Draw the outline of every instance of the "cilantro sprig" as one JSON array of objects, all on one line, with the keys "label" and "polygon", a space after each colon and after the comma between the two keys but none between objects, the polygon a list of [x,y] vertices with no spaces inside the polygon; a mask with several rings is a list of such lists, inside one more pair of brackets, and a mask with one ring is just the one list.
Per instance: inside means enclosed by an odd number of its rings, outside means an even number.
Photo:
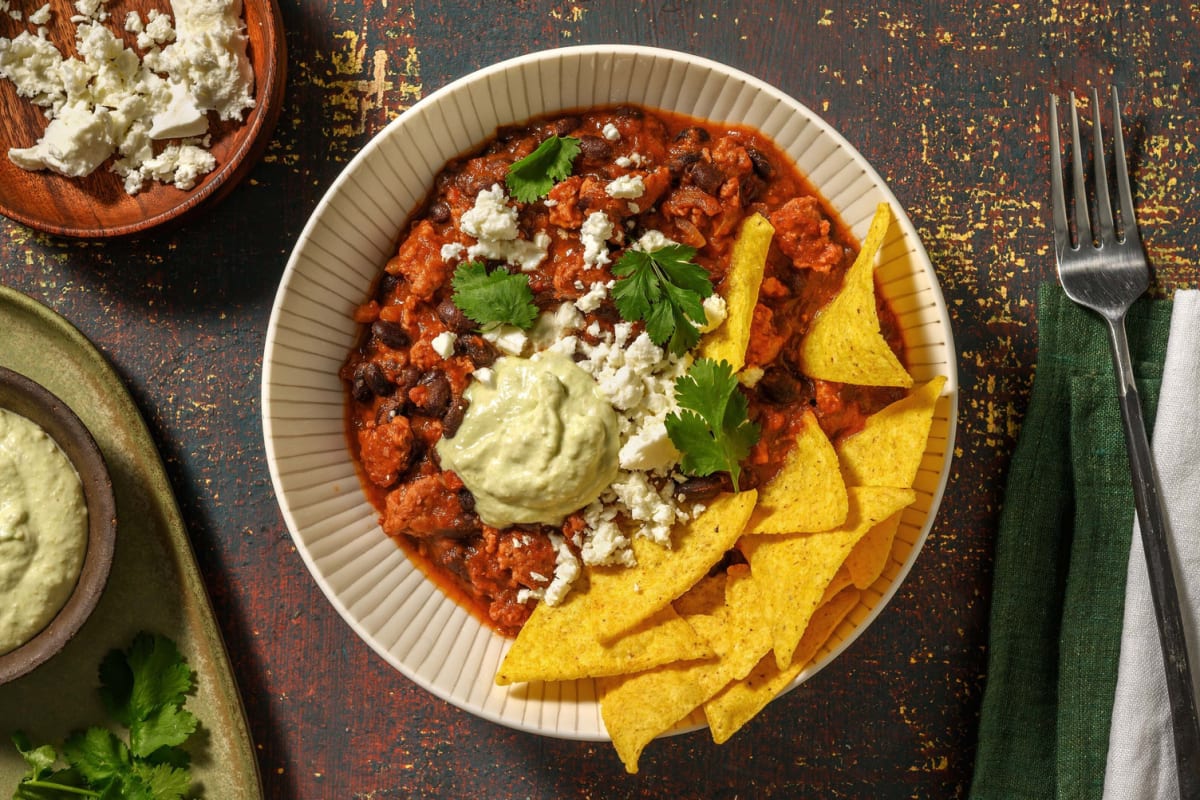
[{"label": "cilantro sprig", "polygon": [[681,355],[699,342],[700,333],[697,327],[707,321],[702,300],[713,294],[713,287],[706,270],[692,261],[696,253],[696,249],[675,243],[649,252],[632,249],[626,251],[614,266],[613,272],[618,278],[612,288],[612,296],[619,313],[628,321],[645,320],[647,333],[657,346],[667,344],[672,354]]},{"label": "cilantro sprig", "polygon": [[739,383],[729,362],[699,359],[675,383],[676,400],[681,410],[666,416],[665,424],[670,440],[682,454],[681,468],[687,474],[702,476],[724,471],[729,472],[735,492],[739,491],[740,461],[746,457],[761,435],[761,427],[748,419],[748,400],[738,388]]},{"label": "cilantro sprig", "polygon": [[508,170],[505,181],[510,195],[522,202],[533,202],[546,195],[557,182],[563,180],[571,174],[573,161],[580,151],[580,139],[551,135],[527,156],[513,163]]},{"label": "cilantro sprig", "polygon": [[13,800],[46,800],[81,797],[140,800],[180,800],[191,790],[190,757],[180,746],[197,730],[197,718],[183,707],[195,684],[194,674],[172,641],[160,635],[139,633],[126,651],[114,650],[105,657],[99,668],[101,698],[112,719],[129,731],[128,743],[107,727],[94,726],[71,734],[62,744],[61,752],[49,743],[35,747],[24,732],[16,731],[11,739],[29,768],[13,794]]},{"label": "cilantro sprig", "polygon": [[495,324],[509,324],[524,329],[531,327],[538,315],[528,277],[523,274],[513,274],[501,268],[488,272],[484,264],[477,262],[466,262],[457,267],[451,281],[453,291],[452,302],[472,320],[484,326]]}]

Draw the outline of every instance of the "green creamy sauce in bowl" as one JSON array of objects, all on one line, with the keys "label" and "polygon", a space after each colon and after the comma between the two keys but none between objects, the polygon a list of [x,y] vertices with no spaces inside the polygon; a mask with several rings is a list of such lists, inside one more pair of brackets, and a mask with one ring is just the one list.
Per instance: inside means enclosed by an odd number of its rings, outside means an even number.
[{"label": "green creamy sauce in bowl", "polygon": [[15,413],[0,408],[0,654],[7,653],[34,637],[51,621],[71,596],[79,577],[87,547],[88,533],[87,509],[80,478],[66,455],[39,425]]},{"label": "green creamy sauce in bowl", "polygon": [[436,447],[442,466],[455,472],[475,497],[476,510],[483,522],[497,528],[529,523],[560,524],[567,515],[595,501],[618,474],[619,426],[615,410],[598,392],[594,379],[564,355],[545,351],[527,359],[507,357],[496,360],[490,381],[474,381],[464,394],[470,404],[454,438],[443,438]]}]

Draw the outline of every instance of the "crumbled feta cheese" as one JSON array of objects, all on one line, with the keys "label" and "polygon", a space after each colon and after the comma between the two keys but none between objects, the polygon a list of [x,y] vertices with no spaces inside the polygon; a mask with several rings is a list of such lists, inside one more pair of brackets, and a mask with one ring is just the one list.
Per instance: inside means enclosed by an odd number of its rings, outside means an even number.
[{"label": "crumbled feta cheese", "polygon": [[[556,552],[555,574],[547,587],[528,590],[519,590],[518,595],[518,602],[524,602],[532,598],[538,598],[551,606],[559,605],[566,596],[570,588],[580,574],[581,568],[580,563],[562,536],[557,534],[550,534],[549,538]],[[544,581],[544,576],[538,576]]]},{"label": "crumbled feta cheese", "polygon": [[610,259],[607,246],[608,239],[612,236],[614,227],[611,219],[602,211],[591,212],[584,221],[580,230],[581,241],[584,246],[583,262],[590,267],[601,267],[610,263]]},{"label": "crumbled feta cheese", "polygon": [[628,174],[617,177],[605,187],[606,193],[613,198],[624,199],[635,199],[641,197],[645,192],[645,186],[641,175]]},{"label": "crumbled feta cheese", "polygon": [[573,304],[569,302],[563,302],[552,312],[542,312],[535,321],[529,335],[534,345],[534,350],[545,350],[562,339],[565,335],[582,327],[584,320],[582,316]]},{"label": "crumbled feta cheese", "polygon": [[575,305],[578,310],[584,313],[590,313],[600,307],[604,300],[608,295],[609,288],[608,283],[602,282],[593,282],[586,293],[575,301]]},{"label": "crumbled feta cheese", "polygon": [[616,159],[614,163],[618,166],[624,168],[629,168],[635,166],[641,166],[649,160],[639,153],[633,152],[626,156],[621,156]]},{"label": "crumbled feta cheese", "polygon": [[[0,76],[13,81],[19,94],[45,109],[50,122],[43,137],[32,146],[10,150],[10,158],[25,169],[49,169],[74,178],[90,173],[115,153],[120,155],[109,169],[124,178],[125,191],[136,194],[146,180],[159,180],[187,190],[217,165],[209,151],[210,141],[193,138],[207,131],[207,111],[217,111],[222,119],[241,119],[244,110],[253,106],[253,74],[246,53],[246,39],[239,3],[223,0],[172,0],[178,26],[172,27],[170,15],[151,10],[146,24],[134,11],[125,16],[124,29],[137,34],[139,46],[152,50],[142,59],[101,23],[109,17],[103,0],[76,0],[76,57],[66,58],[44,36],[44,29],[35,37],[26,31],[11,39],[0,39]],[[50,20],[50,8],[46,4],[29,15],[31,23],[41,25]],[[182,139],[155,152],[152,139]],[[160,52],[158,45],[175,41]]]},{"label": "crumbled feta cheese", "polygon": [[489,387],[494,386],[494,373],[492,369],[487,367],[482,367],[475,370],[472,374],[473,378],[479,382]]},{"label": "crumbled feta cheese", "polygon": [[620,140],[621,136],[620,132],[613,123],[609,122],[604,125],[602,132],[605,139],[611,142]]},{"label": "crumbled feta cheese", "polygon": [[509,205],[507,196],[500,184],[494,184],[491,188],[480,191],[472,208],[464,212],[460,220],[460,227],[463,232],[477,239],[477,243],[467,248],[468,258],[497,260],[517,265],[525,272],[533,271],[545,257],[551,241],[549,234],[539,230],[532,241],[519,239],[518,210]]},{"label": "crumbled feta cheese", "polygon": [[483,338],[490,342],[507,355],[519,356],[523,353],[528,343],[528,337],[524,331],[513,325],[502,324],[486,330],[482,333]]},{"label": "crumbled feta cheese", "polygon": [[718,294],[714,293],[703,300],[703,307],[705,314],[705,323],[697,328],[702,333],[706,333],[716,329],[727,319],[727,305],[725,299]]},{"label": "crumbled feta cheese", "polygon": [[442,359],[450,359],[453,355],[457,338],[456,334],[450,331],[444,331],[435,336],[431,343],[433,349]]},{"label": "crumbled feta cheese", "polygon": [[440,254],[443,261],[450,262],[460,259],[466,250],[466,246],[458,242],[451,242],[441,245]]},{"label": "crumbled feta cheese", "polygon": [[660,230],[652,229],[645,232],[633,245],[634,249],[649,253],[677,243],[667,237]]}]

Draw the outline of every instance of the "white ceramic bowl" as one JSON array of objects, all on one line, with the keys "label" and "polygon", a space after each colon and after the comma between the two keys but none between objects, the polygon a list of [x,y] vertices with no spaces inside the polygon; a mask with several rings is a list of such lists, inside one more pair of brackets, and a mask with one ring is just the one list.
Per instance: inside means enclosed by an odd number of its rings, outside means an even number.
[{"label": "white ceramic bowl", "polygon": [[[909,219],[874,169],[815,113],[764,82],[717,63],[672,51],[632,46],[588,46],[534,53],[481,70],[436,91],[386,127],[352,160],[317,207],[296,244],[280,286],[266,339],[263,382],[263,419],[267,455],[281,510],[302,558],[332,604],[357,634],[399,671],[434,694],[481,717],[522,730],[573,739],[606,740],[592,681],[497,688],[492,680],[508,644],[438,589],[379,528],[376,512],[362,493],[345,439],[343,387],[337,373],[355,342],[354,308],[367,299],[373,281],[394,251],[405,221],[430,190],[434,176],[448,160],[480,145],[500,126],[558,110],[614,103],[634,103],[710,119],[749,124],[774,139],[862,239],[878,202],[889,202],[898,217],[882,249],[877,274],[903,329],[911,371],[919,382],[939,374],[949,376],[917,483],[918,501],[904,513],[890,564],[795,686],[829,663],[872,622],[908,572],[932,524],[948,475],[955,429],[957,385],[954,348],[946,308],[930,261]],[[696,726],[698,716],[681,723],[679,731]]]}]

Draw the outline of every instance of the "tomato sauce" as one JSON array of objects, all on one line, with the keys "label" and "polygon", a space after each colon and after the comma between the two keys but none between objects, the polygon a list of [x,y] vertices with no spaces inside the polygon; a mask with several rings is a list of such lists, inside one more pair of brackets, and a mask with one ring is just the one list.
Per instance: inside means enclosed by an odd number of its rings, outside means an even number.
[{"label": "tomato sauce", "polygon": [[[354,314],[363,334],[340,373],[347,386],[347,436],[369,498],[380,512],[382,528],[415,556],[424,569],[502,634],[514,635],[534,606],[522,597],[555,571],[555,554],[549,533],[575,534],[583,523],[576,513],[559,526],[520,526],[499,530],[483,524],[475,513],[473,497],[453,472],[441,470],[434,447],[442,435],[453,435],[467,408],[463,394],[476,370],[490,366],[501,353],[451,301],[454,262],[445,255],[473,242],[459,226],[481,192],[504,184],[508,168],[552,135],[575,137],[581,145],[570,175],[536,203],[516,203],[522,239],[549,234],[545,258],[528,274],[536,305],[543,311],[580,298],[595,282],[608,282],[621,248],[645,231],[659,231],[669,239],[692,248],[720,294],[739,225],[750,213],[763,213],[776,228],[752,325],[745,365],[759,379],[746,388],[751,418],[763,428],[761,438],[744,465],[743,487],[765,484],[779,469],[806,410],[811,409],[832,441],[859,430],[866,416],[899,398],[904,390],[851,386],[808,379],[798,368],[798,347],[814,315],[837,293],[858,245],[822,198],[776,146],[756,131],[638,107],[623,106],[581,110],[502,129],[477,151],[451,161],[437,176],[430,196],[408,222],[395,256],[386,264],[372,295]],[[579,234],[585,218],[600,210],[614,222],[610,264],[587,263]],[[683,481],[678,492],[697,502],[730,486],[727,474]],[[614,179],[637,174],[645,190],[635,201],[612,196],[605,189]],[[879,300],[881,329],[903,361],[903,346],[893,312]],[[621,319],[610,298],[583,316],[608,331]],[[439,352],[435,339],[448,331],[455,335],[452,353]]]}]

